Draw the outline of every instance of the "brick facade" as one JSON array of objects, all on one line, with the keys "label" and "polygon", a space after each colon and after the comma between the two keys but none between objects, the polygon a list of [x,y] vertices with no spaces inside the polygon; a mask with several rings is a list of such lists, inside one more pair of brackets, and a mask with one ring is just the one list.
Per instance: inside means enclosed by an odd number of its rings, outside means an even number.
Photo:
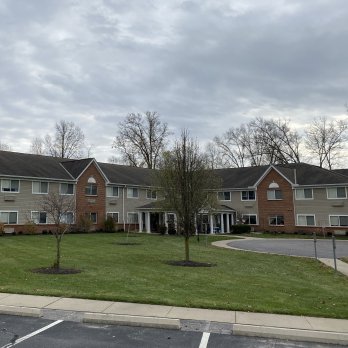
[{"label": "brick facade", "polygon": [[[98,230],[103,228],[106,215],[105,204],[106,206],[106,185],[104,177],[103,177],[94,162],[83,172],[76,185],[76,222],[78,226],[80,221],[87,214],[93,213],[97,213],[97,223],[92,225],[91,230]],[[88,180],[92,177],[95,181],[97,186],[97,195],[88,195],[85,193],[85,189],[88,184]]]},{"label": "brick facade", "polygon": [[[294,215],[293,192],[291,184],[282,176],[277,171],[272,168],[268,174],[263,179],[260,183],[257,188],[258,205],[259,217],[258,216],[259,222],[260,230],[267,231],[275,231],[294,232],[294,228],[295,224]],[[271,183],[276,183],[281,191],[282,195],[282,199],[276,200],[268,200],[267,192]],[[284,226],[274,226],[269,224],[269,218],[272,216],[284,216]]]}]

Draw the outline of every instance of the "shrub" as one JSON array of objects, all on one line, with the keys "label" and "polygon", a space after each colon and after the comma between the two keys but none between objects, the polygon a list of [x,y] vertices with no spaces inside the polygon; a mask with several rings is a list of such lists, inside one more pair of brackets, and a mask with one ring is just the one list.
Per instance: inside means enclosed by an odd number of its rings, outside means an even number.
[{"label": "shrub", "polygon": [[246,224],[240,224],[236,225],[233,225],[232,228],[232,232],[233,234],[237,234],[250,233],[251,229],[251,226]]},{"label": "shrub", "polygon": [[115,223],[114,219],[110,216],[109,216],[105,219],[104,224],[104,231],[107,232],[114,232],[115,230]]},{"label": "shrub", "polygon": [[33,221],[29,220],[29,222],[28,220],[24,226],[24,231],[27,235],[28,234],[32,235],[37,233],[37,226]]},{"label": "shrub", "polygon": [[2,223],[0,223],[0,235],[4,235],[5,231],[4,233],[4,224]]},{"label": "shrub", "polygon": [[86,216],[84,215],[80,215],[78,223],[78,230],[80,230],[82,232],[89,232],[91,229],[92,223],[90,219]]},{"label": "shrub", "polygon": [[166,226],[162,224],[163,225],[159,225],[158,228],[158,234],[159,232],[162,236],[163,235],[167,232],[167,228]]}]

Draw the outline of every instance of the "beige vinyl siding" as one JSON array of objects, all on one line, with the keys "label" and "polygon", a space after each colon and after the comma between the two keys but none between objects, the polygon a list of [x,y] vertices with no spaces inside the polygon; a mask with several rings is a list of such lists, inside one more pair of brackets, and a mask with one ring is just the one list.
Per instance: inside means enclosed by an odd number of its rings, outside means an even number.
[{"label": "beige vinyl siding", "polygon": [[[13,211],[18,211],[18,225],[25,224],[31,219],[31,211],[42,211],[41,204],[43,197],[47,197],[47,194],[32,194],[32,181],[39,181],[37,180],[26,180],[20,179],[20,192],[15,194],[8,192],[9,193],[1,192],[0,195],[0,210]],[[49,182],[49,192],[59,192],[59,182],[52,182],[46,181]],[[52,223],[48,215],[47,219],[47,223]],[[13,200],[9,200],[9,198],[13,198]]]},{"label": "beige vinyl siding", "polygon": [[294,204],[295,216],[299,214],[302,215],[311,215],[315,214],[316,226],[330,226],[329,215],[348,215],[348,199],[328,199],[326,187],[320,188],[313,188],[313,199],[307,200],[294,200]]}]

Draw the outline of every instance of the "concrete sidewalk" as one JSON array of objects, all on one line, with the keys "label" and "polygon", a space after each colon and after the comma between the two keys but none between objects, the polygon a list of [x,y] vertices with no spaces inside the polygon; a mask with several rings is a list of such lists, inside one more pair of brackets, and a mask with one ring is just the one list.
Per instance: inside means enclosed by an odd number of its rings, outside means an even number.
[{"label": "concrete sidewalk", "polygon": [[181,329],[184,322],[188,320],[217,325],[230,325],[230,332],[235,335],[243,335],[307,341],[348,345],[348,320],[333,319],[258,313],[190,308],[156,305],[141,304],[68,298],[38,296],[0,293],[0,314],[6,314],[41,317],[48,312],[58,315],[75,312],[79,314],[81,321],[105,324],[111,324]]}]

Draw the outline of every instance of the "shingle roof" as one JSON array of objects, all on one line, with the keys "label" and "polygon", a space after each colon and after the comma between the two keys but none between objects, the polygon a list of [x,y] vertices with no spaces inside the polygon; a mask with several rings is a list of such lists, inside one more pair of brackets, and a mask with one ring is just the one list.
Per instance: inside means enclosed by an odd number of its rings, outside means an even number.
[{"label": "shingle roof", "polygon": [[73,179],[60,163],[62,159],[60,158],[45,156],[5,151],[0,151],[0,175],[19,177],[27,177],[66,180],[73,180]]},{"label": "shingle roof", "polygon": [[255,185],[255,184],[268,168],[270,166],[260,166],[258,167],[231,168],[221,169],[215,169],[214,171],[222,180],[222,188],[247,188]]},{"label": "shingle roof", "polygon": [[61,162],[64,167],[75,179],[79,177],[79,176],[83,171],[93,160],[92,158],[86,158],[88,159],[74,160],[65,160],[65,159]]},{"label": "shingle roof", "polygon": [[337,169],[333,171],[343,175],[348,176],[348,169]]},{"label": "shingle roof", "polygon": [[127,166],[107,163],[102,163],[98,162],[98,164],[101,169],[110,182],[116,184],[123,184],[139,186],[153,186],[154,171],[150,169]]},{"label": "shingle roof", "polygon": [[294,184],[305,185],[320,185],[343,184],[348,184],[348,178],[341,174],[334,171],[332,171],[312,165],[304,163],[294,163],[296,164],[278,165],[275,166],[288,180]]}]

